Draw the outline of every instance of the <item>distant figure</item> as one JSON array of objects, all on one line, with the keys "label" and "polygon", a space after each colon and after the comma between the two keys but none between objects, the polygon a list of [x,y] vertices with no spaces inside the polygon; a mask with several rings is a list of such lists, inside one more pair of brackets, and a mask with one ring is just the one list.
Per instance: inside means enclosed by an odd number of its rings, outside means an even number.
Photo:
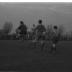
[{"label": "distant figure", "polygon": [[[35,31],[36,34],[35,37],[36,35],[35,39],[36,41],[40,41],[40,42],[42,46],[44,42],[43,43],[43,38],[45,31],[46,33],[46,28],[45,27],[42,23],[42,20],[39,20],[38,23],[40,23],[36,26]],[[43,46],[40,48],[43,49]]]},{"label": "distant figure", "polygon": [[22,20],[21,22],[20,20],[20,25],[17,29],[19,33],[21,39],[24,39],[22,40],[26,39],[27,31],[27,27]]},{"label": "distant figure", "polygon": [[52,32],[54,32],[52,40],[52,45],[50,53],[51,52],[52,53],[56,53],[56,44],[58,43],[60,36],[59,32],[58,31],[58,27],[56,26],[53,27],[54,31]]}]

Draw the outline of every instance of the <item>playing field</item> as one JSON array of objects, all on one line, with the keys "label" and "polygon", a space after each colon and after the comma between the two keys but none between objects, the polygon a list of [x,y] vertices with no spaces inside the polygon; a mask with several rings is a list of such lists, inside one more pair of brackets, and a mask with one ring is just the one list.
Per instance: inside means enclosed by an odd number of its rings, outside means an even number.
[{"label": "playing field", "polygon": [[[64,72],[68,70],[69,71],[68,67],[70,67],[69,64],[70,62],[71,64],[71,58],[72,50],[71,52],[72,42],[70,41],[66,41],[68,42],[64,41],[60,42],[59,43],[57,46],[57,50],[56,55],[49,54],[46,50],[43,52],[40,51],[40,46],[37,46],[37,48],[32,47],[34,46],[33,43],[29,42],[31,41],[27,41],[21,42],[23,41],[8,40],[10,41],[6,40],[2,40],[4,41],[0,41],[0,70],[7,70],[14,71],[18,71],[22,72],[20,71],[29,72],[47,72],[45,71],[50,72]],[[49,42],[47,43],[48,47],[49,49],[50,47],[51,46]]]}]

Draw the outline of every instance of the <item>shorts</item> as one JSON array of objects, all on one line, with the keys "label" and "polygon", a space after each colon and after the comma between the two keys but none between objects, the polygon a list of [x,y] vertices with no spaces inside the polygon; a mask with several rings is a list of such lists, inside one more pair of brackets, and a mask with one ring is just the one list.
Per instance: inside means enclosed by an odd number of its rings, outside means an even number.
[{"label": "shorts", "polygon": [[58,43],[59,39],[58,37],[54,37],[52,40],[52,41],[54,44]]},{"label": "shorts", "polygon": [[26,35],[27,33],[25,30],[24,32],[20,32],[21,35]]}]

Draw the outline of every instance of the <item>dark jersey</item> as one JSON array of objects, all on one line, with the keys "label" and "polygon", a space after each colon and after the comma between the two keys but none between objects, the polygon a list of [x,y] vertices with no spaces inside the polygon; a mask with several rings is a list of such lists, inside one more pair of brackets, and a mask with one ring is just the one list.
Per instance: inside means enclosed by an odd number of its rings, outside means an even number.
[{"label": "dark jersey", "polygon": [[43,37],[43,32],[47,31],[46,30],[45,26],[41,25],[38,25],[35,29],[37,40],[41,40]]},{"label": "dark jersey", "polygon": [[24,33],[28,30],[27,29],[26,25],[21,25],[17,28],[20,30],[20,33]]},{"label": "dark jersey", "polygon": [[59,39],[60,41],[60,35],[59,32],[56,36],[55,34],[52,39],[53,43],[56,43],[54,44],[58,43]]},{"label": "dark jersey", "polygon": [[34,29],[38,31],[36,32],[45,32],[46,30],[46,29],[43,25],[39,25]]}]

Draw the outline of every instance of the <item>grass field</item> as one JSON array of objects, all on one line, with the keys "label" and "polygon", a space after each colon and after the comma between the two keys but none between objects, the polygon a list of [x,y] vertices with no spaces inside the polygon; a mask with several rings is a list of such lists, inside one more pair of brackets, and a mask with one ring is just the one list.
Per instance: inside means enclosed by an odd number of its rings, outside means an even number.
[{"label": "grass field", "polygon": [[[57,51],[56,55],[49,54],[47,51],[41,52],[40,49],[39,45],[37,48],[35,48],[33,47],[33,43],[32,43],[28,41],[23,41],[25,42],[20,41],[10,40],[11,41],[7,40],[2,40],[4,41],[0,41],[0,70],[7,70],[14,71],[18,71],[22,72],[20,71],[29,72],[64,72],[68,70],[69,72],[69,68],[67,68],[71,66],[68,64],[71,64],[71,58],[72,50],[71,52],[72,42],[70,41],[63,41],[59,42],[59,44],[57,46]],[[49,49],[51,45],[50,44],[50,43],[47,44],[48,46]]]}]

